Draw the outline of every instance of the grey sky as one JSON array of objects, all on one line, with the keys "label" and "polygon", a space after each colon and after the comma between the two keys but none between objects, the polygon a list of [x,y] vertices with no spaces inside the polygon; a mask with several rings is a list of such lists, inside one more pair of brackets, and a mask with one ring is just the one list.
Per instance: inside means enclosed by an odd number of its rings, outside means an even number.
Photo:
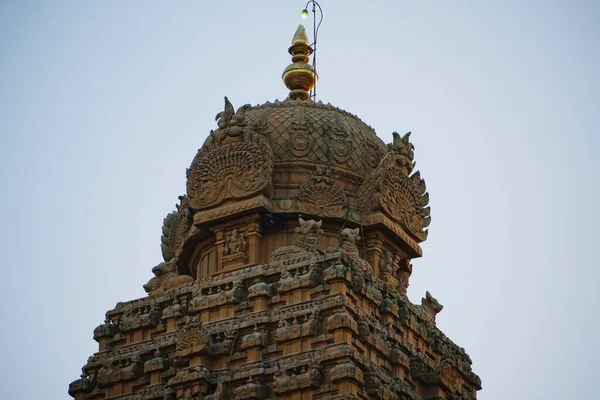
[{"label": "grey sky", "polygon": [[[423,258],[415,261],[409,296],[416,304],[427,289],[445,305],[437,325],[470,354],[484,387],[480,400],[596,398],[599,279],[596,243],[599,215],[600,47],[600,3],[592,1],[384,1],[368,3],[321,0],[325,15],[319,38],[319,98],[356,114],[389,143],[392,131],[412,131],[417,163],[431,195],[432,223]],[[185,170],[208,133],[226,94],[235,106],[286,98],[287,92],[279,77],[291,60],[287,53],[304,1],[217,2],[181,1],[4,1],[0,1],[0,203],[4,215],[0,231],[5,286],[0,295],[3,325],[0,399],[66,399],[68,383],[77,378],[88,356],[98,349],[91,332],[117,302],[144,296],[142,286],[151,276],[150,269],[161,260],[159,246],[162,220],[185,190]]]}]

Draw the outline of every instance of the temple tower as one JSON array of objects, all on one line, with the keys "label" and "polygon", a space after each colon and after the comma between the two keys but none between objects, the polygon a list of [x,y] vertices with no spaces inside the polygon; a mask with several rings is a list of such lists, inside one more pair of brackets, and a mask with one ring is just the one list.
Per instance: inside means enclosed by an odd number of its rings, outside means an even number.
[{"label": "temple tower", "polygon": [[293,60],[282,75],[290,93],[287,99],[257,106],[243,105],[236,110],[226,96],[224,110],[216,115],[217,126],[199,150],[187,172],[187,192],[164,221],[161,242],[164,261],[152,269],[154,276],[144,286],[147,297],[118,303],[93,332],[100,349],[86,361],[81,377],[69,385],[69,394],[77,400],[122,399],[132,400],[173,399],[276,399],[297,400],[320,399],[475,399],[482,382],[472,370],[470,357],[436,328],[435,319],[443,306],[427,292],[418,306],[405,296],[412,270],[411,260],[422,255],[420,243],[426,239],[430,217],[425,182],[414,168],[414,148],[407,135],[394,134],[393,143],[385,145],[372,129],[353,114],[311,99],[310,92],[317,80],[316,71],[308,64],[312,49],[303,26],[298,27],[289,50]]}]

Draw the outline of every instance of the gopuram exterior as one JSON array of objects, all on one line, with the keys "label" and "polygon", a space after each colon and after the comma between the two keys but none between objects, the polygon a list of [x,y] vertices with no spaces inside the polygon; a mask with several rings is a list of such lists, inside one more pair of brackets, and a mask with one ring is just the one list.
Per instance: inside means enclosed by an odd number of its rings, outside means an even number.
[{"label": "gopuram exterior", "polygon": [[283,79],[290,92],[288,99],[256,106],[244,105],[235,110],[226,97],[224,110],[217,115],[218,130],[212,131],[187,170],[187,192],[164,221],[161,238],[164,261],[152,269],[154,275],[144,287],[149,296],[117,304],[93,332],[100,349],[83,365],[81,378],[69,384],[69,394],[77,400],[274,399],[297,400],[322,399],[471,400],[481,388],[480,378],[472,371],[470,357],[437,328],[435,320],[443,306],[427,292],[418,306],[408,300],[406,293],[412,271],[411,259],[422,256],[419,244],[426,239],[430,217],[425,182],[414,168],[414,148],[407,135],[394,134],[393,143],[385,145],[371,128],[354,115],[309,98],[317,77],[308,61],[312,51],[304,27],[300,26],[289,49],[293,63],[284,70]]}]

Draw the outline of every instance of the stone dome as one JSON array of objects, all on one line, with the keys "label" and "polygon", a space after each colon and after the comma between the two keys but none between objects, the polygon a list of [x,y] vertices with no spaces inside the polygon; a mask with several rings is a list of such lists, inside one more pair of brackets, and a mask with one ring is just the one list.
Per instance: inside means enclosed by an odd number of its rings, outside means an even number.
[{"label": "stone dome", "polygon": [[[268,190],[269,197],[284,206],[292,199],[303,199],[302,184],[315,180],[326,180],[330,187],[338,187],[338,200],[332,199],[334,203],[347,202],[341,198],[350,195],[350,203],[354,203],[352,193],[356,192],[365,179],[375,170],[387,152],[386,146],[371,127],[362,122],[358,117],[330,105],[306,100],[288,100],[271,102],[254,107],[247,107],[244,112],[244,120],[241,124],[211,132],[192,164],[188,182],[191,208],[200,209],[216,205],[222,200],[218,194],[204,194],[215,185],[207,183],[217,181],[232,187],[236,198],[245,197],[246,190],[236,189],[236,183],[228,184],[226,177],[233,168],[238,175],[250,179],[257,179],[258,175],[270,173],[272,178]],[[241,143],[248,141],[253,144],[241,144],[228,159],[220,150],[220,144],[232,130],[238,130]],[[339,204],[339,211],[308,208],[301,203],[297,209],[302,212],[342,217],[344,204]],[[248,175],[256,166],[259,170]]]}]

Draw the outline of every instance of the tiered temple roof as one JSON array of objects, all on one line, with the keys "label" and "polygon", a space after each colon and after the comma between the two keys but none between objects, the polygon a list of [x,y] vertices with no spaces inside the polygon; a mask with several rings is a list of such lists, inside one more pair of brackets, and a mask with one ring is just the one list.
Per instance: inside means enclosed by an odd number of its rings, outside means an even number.
[{"label": "tiered temple roof", "polygon": [[351,113],[311,100],[310,92],[316,81],[316,73],[308,64],[311,49],[303,29],[299,28],[290,47],[293,63],[284,71],[284,81],[290,90],[290,98],[253,107],[247,104],[236,110],[226,97],[224,110],[217,115],[218,130],[212,131],[187,170],[187,193],[181,197],[176,209],[164,219],[162,242],[163,262],[152,269],[154,277],[144,285],[147,297],[120,303],[106,314],[105,322],[93,331],[100,348],[83,367],[81,378],[71,383],[68,393],[77,400],[120,399],[124,400],[179,399],[431,399],[474,400],[482,382],[472,370],[470,357],[436,327],[435,318],[443,306],[427,292],[420,305],[411,304],[406,295],[412,268],[411,259],[423,255],[419,243],[426,239],[430,217],[425,182],[414,169],[414,146],[409,142],[410,133],[403,136],[394,133],[394,142],[386,146],[372,129]]}]

